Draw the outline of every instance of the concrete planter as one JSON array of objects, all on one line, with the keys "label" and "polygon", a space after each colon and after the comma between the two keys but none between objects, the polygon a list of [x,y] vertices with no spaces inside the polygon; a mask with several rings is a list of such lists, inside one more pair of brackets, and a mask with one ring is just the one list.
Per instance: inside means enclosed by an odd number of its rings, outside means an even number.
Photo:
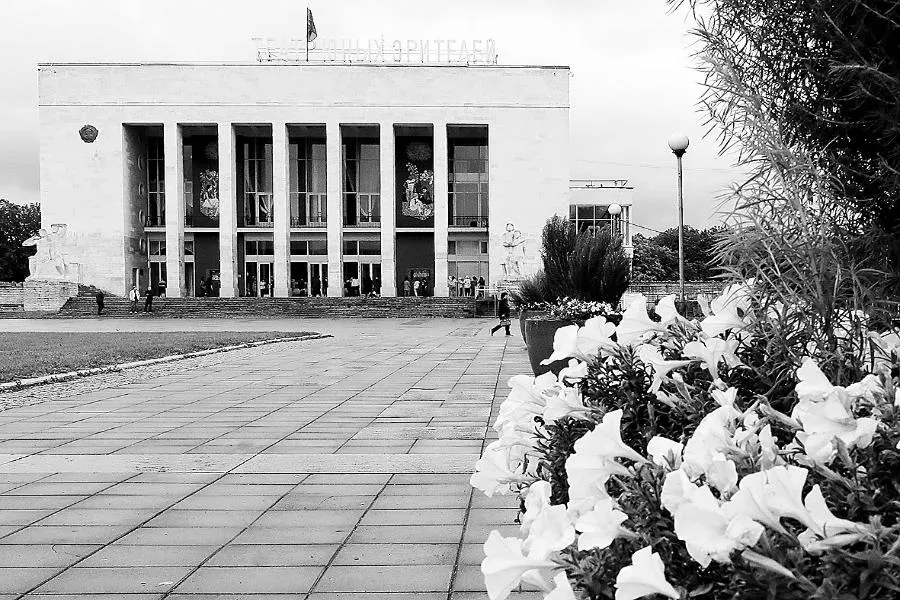
[{"label": "concrete planter", "polygon": [[530,318],[545,314],[546,314],[546,311],[528,310],[521,310],[519,315],[520,329],[522,336],[523,342],[527,342],[526,331],[526,321]]},{"label": "concrete planter", "polygon": [[568,364],[567,360],[556,361],[548,365],[542,365],[541,361],[550,357],[553,351],[553,344],[555,332],[562,327],[574,324],[571,320],[549,320],[530,318],[525,321],[525,334],[529,358],[534,375],[537,376],[551,371],[556,375]]}]

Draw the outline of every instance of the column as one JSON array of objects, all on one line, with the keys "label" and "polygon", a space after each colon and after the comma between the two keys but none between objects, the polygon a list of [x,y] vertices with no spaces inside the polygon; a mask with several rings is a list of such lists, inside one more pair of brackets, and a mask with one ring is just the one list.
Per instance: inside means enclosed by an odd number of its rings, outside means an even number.
[{"label": "column", "polygon": [[236,263],[237,255],[236,187],[235,139],[232,123],[218,123],[219,175],[219,233],[220,255],[220,297],[234,297],[238,296]]},{"label": "column", "polygon": [[448,149],[447,124],[443,122],[435,122],[433,143],[434,149],[434,221],[435,273],[434,296],[449,297],[448,274],[448,172]]},{"label": "column", "polygon": [[184,269],[184,226],[185,220],[183,166],[183,149],[181,127],[175,122],[166,122],[164,126],[164,159],[166,188],[165,192],[166,262],[166,295],[173,297],[183,297],[185,292]]},{"label": "column", "polygon": [[380,177],[381,241],[382,297],[392,297],[397,295],[395,255],[396,227],[395,144],[393,122],[381,122],[380,127]]},{"label": "column", "polygon": [[288,143],[287,128],[285,122],[272,122],[273,155],[274,232],[274,296],[279,297],[290,297],[290,264],[289,252],[290,224],[288,178]]},{"label": "column", "polygon": [[342,206],[342,158],[340,124],[336,122],[326,123],[327,199],[328,292],[328,296],[339,297],[343,295],[342,240],[343,215]]}]

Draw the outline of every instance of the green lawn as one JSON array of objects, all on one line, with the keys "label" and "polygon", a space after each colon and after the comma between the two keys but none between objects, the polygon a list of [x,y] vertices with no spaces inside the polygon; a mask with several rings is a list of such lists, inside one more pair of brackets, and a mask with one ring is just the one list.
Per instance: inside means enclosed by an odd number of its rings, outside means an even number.
[{"label": "green lawn", "polygon": [[117,332],[113,333],[0,333],[0,383],[22,378],[70,371],[184,353],[254,341],[297,336],[303,333],[265,332],[168,332],[158,333],[136,332]]}]

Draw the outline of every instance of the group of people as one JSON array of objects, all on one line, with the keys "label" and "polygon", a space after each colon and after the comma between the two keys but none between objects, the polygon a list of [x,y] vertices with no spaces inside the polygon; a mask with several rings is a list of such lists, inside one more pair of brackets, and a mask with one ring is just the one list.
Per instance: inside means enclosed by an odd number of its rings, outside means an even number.
[{"label": "group of people", "polygon": [[350,296],[377,297],[381,295],[381,281],[379,277],[372,278],[367,274],[361,278],[355,276],[345,280],[344,285],[345,295]]},{"label": "group of people", "polygon": [[308,287],[305,279],[298,280],[294,279],[291,280],[291,295],[303,297],[318,297],[327,296],[327,278],[323,281],[317,276],[313,276]]},{"label": "group of people", "polygon": [[403,283],[403,291],[402,289],[403,296],[425,296],[430,295],[429,293],[430,287],[427,279],[416,278],[411,281],[409,277],[405,277]]},{"label": "group of people", "polygon": [[448,285],[451,296],[474,297],[484,297],[486,290],[486,283],[483,277],[476,278],[468,276],[464,278],[457,278],[451,275],[448,279]]}]

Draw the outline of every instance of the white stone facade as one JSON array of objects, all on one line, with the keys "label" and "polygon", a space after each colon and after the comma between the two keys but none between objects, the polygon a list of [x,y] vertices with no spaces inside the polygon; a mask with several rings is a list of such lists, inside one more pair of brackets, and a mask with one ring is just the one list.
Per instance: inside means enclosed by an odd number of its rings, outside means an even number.
[{"label": "white stone facade", "polygon": [[[148,277],[148,239],[165,240],[167,295],[180,297],[193,291],[185,279],[185,241],[207,233],[218,233],[220,296],[235,296],[245,290],[242,241],[260,233],[273,239],[271,296],[291,295],[291,240],[318,235],[327,240],[328,295],[342,295],[345,271],[342,253],[345,240],[379,239],[382,295],[402,294],[397,262],[410,263],[400,255],[402,233],[428,236],[433,246],[433,294],[447,296],[448,240],[486,241],[489,285],[497,285],[505,276],[509,262],[508,223],[525,239],[515,247],[523,276],[538,267],[541,226],[550,215],[569,211],[569,70],[565,67],[448,66],[309,64],[42,64],[39,73],[41,200],[43,224],[64,223],[69,229],[67,253],[81,264],[83,281],[117,294],[126,294],[137,271]],[[489,212],[476,228],[448,226],[448,131],[473,125],[486,132],[488,150]],[[290,223],[288,171],[291,132],[305,127],[320,127],[327,147],[327,227],[297,230]],[[374,127],[380,148],[380,226],[362,229],[343,223],[341,147],[342,134],[355,127]],[[434,223],[418,229],[397,224],[395,132],[425,127],[433,131]],[[272,148],[274,222],[266,229],[243,229],[237,212],[240,169],[236,136],[264,127]],[[219,226],[198,231],[185,218],[184,135],[198,127],[218,139]],[[144,132],[161,132],[165,161],[165,221],[148,227],[145,182],[146,158],[142,150]],[[97,128],[97,138],[89,144],[78,133],[85,124]]]}]

